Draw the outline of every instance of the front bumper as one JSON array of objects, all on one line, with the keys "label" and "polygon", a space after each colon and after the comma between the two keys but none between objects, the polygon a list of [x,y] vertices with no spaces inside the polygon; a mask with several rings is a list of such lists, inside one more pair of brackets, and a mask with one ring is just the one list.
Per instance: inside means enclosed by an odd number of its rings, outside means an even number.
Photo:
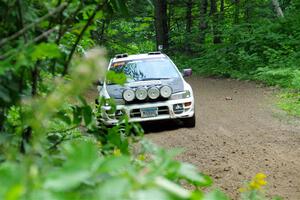
[{"label": "front bumper", "polygon": [[[193,116],[195,111],[194,110],[194,97],[188,98],[175,100],[171,100],[156,102],[138,104],[126,105],[117,105],[116,113],[121,112],[129,117],[129,122],[140,122],[160,120],[173,119],[188,118]],[[110,108],[109,106],[102,106],[102,117],[101,119],[105,125],[114,125],[123,122],[119,120],[119,117],[115,113],[111,114],[108,112]],[[140,109],[144,108],[158,108],[158,112],[157,116],[144,118],[142,117]],[[175,110],[174,105],[178,105],[182,105],[182,112]]]}]

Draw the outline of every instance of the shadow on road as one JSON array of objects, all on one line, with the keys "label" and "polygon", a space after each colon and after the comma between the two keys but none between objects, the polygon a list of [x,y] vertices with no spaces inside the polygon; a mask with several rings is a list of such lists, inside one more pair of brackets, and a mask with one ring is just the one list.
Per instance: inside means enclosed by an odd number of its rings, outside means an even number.
[{"label": "shadow on road", "polygon": [[181,128],[182,126],[179,121],[173,120],[166,120],[164,121],[157,121],[145,122],[141,123],[141,125],[146,133],[157,133],[167,131],[175,130]]}]

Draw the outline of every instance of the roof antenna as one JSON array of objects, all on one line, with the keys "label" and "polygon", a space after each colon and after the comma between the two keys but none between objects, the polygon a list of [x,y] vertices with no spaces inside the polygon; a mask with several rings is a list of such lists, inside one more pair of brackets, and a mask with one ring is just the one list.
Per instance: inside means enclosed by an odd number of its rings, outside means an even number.
[{"label": "roof antenna", "polygon": [[162,51],[163,49],[163,45],[158,45],[158,51]]}]

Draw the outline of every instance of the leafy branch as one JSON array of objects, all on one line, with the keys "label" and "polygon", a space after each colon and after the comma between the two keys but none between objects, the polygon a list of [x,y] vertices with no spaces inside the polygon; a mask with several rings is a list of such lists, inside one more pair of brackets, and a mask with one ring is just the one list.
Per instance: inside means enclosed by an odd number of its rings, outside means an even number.
[{"label": "leafy branch", "polygon": [[66,3],[62,3],[60,6],[49,12],[45,15],[36,20],[32,23],[28,25],[14,34],[13,34],[10,36],[1,40],[0,41],[0,47],[7,43],[8,42],[17,38],[33,27],[37,24],[38,24],[51,16],[52,16],[58,12],[59,12],[66,8],[68,4]]},{"label": "leafy branch", "polygon": [[102,4],[98,4],[91,15],[88,19],[85,25],[78,36],[74,44],[71,49],[70,53],[64,65],[63,75],[66,75],[68,72],[68,68],[72,58],[77,46],[81,40],[84,34],[87,29],[91,24],[92,23],[94,18],[99,10],[100,10],[106,5],[108,1],[107,0]]}]

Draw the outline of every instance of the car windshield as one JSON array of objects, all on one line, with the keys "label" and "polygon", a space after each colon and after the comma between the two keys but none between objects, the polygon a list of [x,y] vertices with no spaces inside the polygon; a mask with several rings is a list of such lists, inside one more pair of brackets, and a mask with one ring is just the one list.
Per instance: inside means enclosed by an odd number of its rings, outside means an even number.
[{"label": "car windshield", "polygon": [[124,62],[116,62],[111,65],[110,70],[115,72],[118,73],[124,73],[127,77],[127,82],[140,81],[152,80],[167,79],[175,78],[179,77],[178,71],[176,70],[174,65],[172,64],[170,60],[162,58],[163,59],[148,59],[136,60]]}]

